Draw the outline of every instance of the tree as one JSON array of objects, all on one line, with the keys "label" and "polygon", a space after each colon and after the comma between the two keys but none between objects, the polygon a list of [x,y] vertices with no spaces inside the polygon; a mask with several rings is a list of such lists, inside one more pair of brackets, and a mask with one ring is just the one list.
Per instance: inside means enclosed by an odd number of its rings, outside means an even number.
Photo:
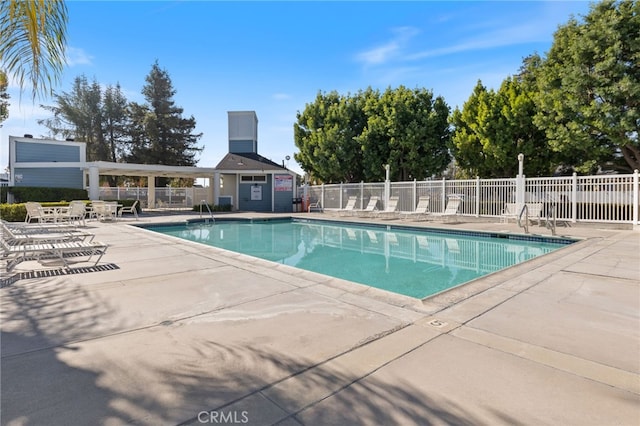
[{"label": "tree", "polygon": [[8,118],[8,108],[9,104],[8,102],[9,96],[6,92],[8,84],[8,80],[6,74],[0,70],[0,127],[2,126],[2,122]]},{"label": "tree", "polygon": [[[106,161],[117,162],[122,160],[125,145],[128,141],[129,133],[129,121],[128,102],[122,93],[119,84],[114,87],[109,84],[103,92],[99,83],[95,80],[90,84],[83,74],[75,78],[72,90],[68,93],[54,94],[56,106],[42,106],[53,113],[53,117],[37,121],[48,128],[52,136],[61,136],[65,138],[70,138],[87,143],[87,160],[92,161]],[[117,184],[117,178],[113,176],[107,176],[108,183],[113,186]]]},{"label": "tree", "polygon": [[448,120],[449,108],[441,97],[433,98],[432,92],[425,89],[411,90],[401,86],[395,89],[388,88],[380,97],[368,99],[366,111],[368,117],[367,126],[360,139],[364,152],[365,177],[369,180],[381,180],[384,176],[383,164],[390,164],[390,179],[398,181],[417,179],[421,180],[444,171],[450,161],[448,149],[450,134]]},{"label": "tree", "polygon": [[447,119],[450,110],[442,98],[433,99],[431,92],[426,90],[410,90],[400,86],[396,89],[387,89],[384,94],[369,88],[354,95],[341,96],[336,92],[325,94],[319,93],[314,103],[307,104],[303,113],[297,113],[297,122],[294,126],[294,140],[300,152],[295,154],[295,160],[314,178],[325,183],[383,180],[385,174],[383,165],[391,164],[391,177],[396,180],[420,179],[442,172],[449,162],[447,146],[449,135],[449,127]]},{"label": "tree", "polygon": [[627,171],[640,168],[640,143],[638,139],[640,128],[640,15],[640,3],[635,0],[618,2],[607,0],[591,6],[589,14],[580,22],[573,18],[555,32],[552,46],[537,75],[539,88],[536,100],[538,110],[534,122],[545,131],[552,149],[571,159],[576,169],[581,172],[593,172],[599,168],[612,168]]},{"label": "tree", "polygon": [[[197,162],[195,156],[204,149],[196,145],[202,134],[193,134],[196,124],[194,117],[182,118],[183,109],[174,105],[173,97],[176,92],[173,88],[168,72],[161,69],[156,61],[146,79],[146,84],[143,88],[142,92],[147,103],[142,105],[135,103],[130,104],[131,111],[130,148],[127,161],[148,164],[160,164],[182,166],[194,166]],[[162,179],[158,184],[162,185],[166,179]]]},{"label": "tree", "polygon": [[81,75],[75,78],[71,92],[54,93],[55,106],[42,106],[53,113],[53,118],[39,120],[38,123],[48,128],[53,136],[60,136],[81,141],[87,143],[87,161],[116,161],[109,154],[109,147],[105,142],[105,132],[103,128],[103,115],[102,92],[100,86],[95,79],[90,85],[85,75]]},{"label": "tree", "polygon": [[117,162],[123,155],[123,150],[125,145],[129,140],[129,134],[130,114],[129,116],[128,102],[121,90],[120,84],[116,84],[116,86],[107,86],[103,95],[102,114],[103,121],[102,126],[104,135],[104,139],[109,149],[110,161]]},{"label": "tree", "polygon": [[553,152],[548,147],[544,132],[537,128],[532,119],[536,112],[535,99],[535,80],[532,73],[538,57],[531,57],[526,59],[519,75],[505,79],[497,92],[487,90],[479,80],[474,91],[461,110],[457,109],[452,113],[451,122],[455,129],[451,141],[451,150],[460,169],[459,174],[465,177],[499,178],[515,176],[518,171],[517,155],[523,153],[526,159],[524,172],[528,176],[547,176],[554,170],[557,161]]},{"label": "tree", "polygon": [[53,86],[58,83],[65,63],[67,12],[66,4],[60,0],[31,0],[27,1],[13,0],[0,1],[0,68],[8,74],[15,76],[21,88],[25,87],[26,79],[30,81],[33,97],[50,94]]},{"label": "tree", "polygon": [[366,123],[363,105],[365,99],[374,93],[369,89],[354,96],[342,96],[334,91],[326,94],[318,93],[314,102],[306,105],[305,110],[297,113],[297,121],[294,125],[294,141],[300,151],[293,155],[297,162],[314,178],[326,183],[344,182],[355,182],[360,181],[364,178],[362,165],[362,153],[360,142],[356,139],[361,134]]}]

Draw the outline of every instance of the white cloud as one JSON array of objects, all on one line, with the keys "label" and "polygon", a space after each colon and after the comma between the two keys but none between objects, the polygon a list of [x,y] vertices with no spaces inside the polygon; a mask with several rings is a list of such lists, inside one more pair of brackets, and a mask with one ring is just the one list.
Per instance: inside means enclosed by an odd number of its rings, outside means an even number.
[{"label": "white cloud", "polygon": [[377,65],[385,63],[399,55],[405,47],[409,41],[419,33],[419,29],[412,27],[398,27],[391,30],[394,34],[391,40],[376,47],[357,54],[355,59],[359,62],[362,62],[366,65]]},{"label": "white cloud", "polygon": [[67,65],[71,67],[79,65],[92,65],[93,56],[86,53],[83,49],[67,46],[66,51],[66,59]]},{"label": "white cloud", "polygon": [[404,58],[410,61],[447,55],[475,50],[488,49],[530,43],[551,41],[553,32],[548,23],[538,21],[531,21],[525,24],[496,29],[485,33],[475,35],[473,39],[465,40],[459,43],[435,49],[426,50],[408,55]]}]

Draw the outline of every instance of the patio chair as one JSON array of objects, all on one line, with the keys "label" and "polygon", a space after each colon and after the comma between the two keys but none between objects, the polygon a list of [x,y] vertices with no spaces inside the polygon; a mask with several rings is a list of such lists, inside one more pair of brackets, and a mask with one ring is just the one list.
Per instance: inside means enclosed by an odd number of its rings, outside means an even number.
[{"label": "patio chair", "polygon": [[57,223],[59,221],[67,222],[71,224],[78,222],[78,226],[86,226],[85,219],[87,212],[86,206],[84,202],[79,200],[75,200],[70,202],[67,210],[57,215],[56,219]]},{"label": "patio chair", "polygon": [[357,199],[358,198],[354,196],[350,196],[344,208],[343,208],[337,211],[341,215],[348,215],[352,213],[354,211]]},{"label": "patio chair", "polygon": [[11,271],[16,265],[22,262],[31,260],[58,259],[63,263],[66,268],[69,268],[69,262],[67,258],[72,257],[76,258],[82,256],[87,256],[86,262],[90,262],[93,257],[98,256],[93,266],[95,266],[106,252],[108,245],[94,241],[64,241],[11,245],[2,238],[0,241],[2,252],[2,257],[7,259],[6,268],[7,272]]},{"label": "patio chair", "polygon": [[116,220],[117,218],[118,205],[117,202],[110,202],[100,201],[98,202],[92,202],[92,215],[97,219],[101,221],[110,220]]},{"label": "patio chair", "polygon": [[379,202],[380,198],[376,196],[372,196],[369,200],[368,204],[367,205],[364,209],[358,210],[353,210],[354,214],[363,217],[367,216],[371,214],[375,211],[376,211],[378,202]]},{"label": "patio chair", "polygon": [[96,205],[102,204],[105,202],[102,200],[91,200],[89,205],[87,207],[87,219],[91,220],[92,219],[97,219]]},{"label": "patio chair", "polygon": [[118,211],[118,216],[121,217],[123,213],[130,213],[134,215],[136,220],[138,220],[137,206],[140,200],[136,200],[131,206],[127,207],[121,207]]},{"label": "patio chair", "polygon": [[30,223],[35,219],[38,223],[47,222],[54,222],[56,217],[53,213],[45,211],[40,203],[36,202],[26,202],[25,204],[26,212],[25,223]]},{"label": "patio chair", "polygon": [[307,208],[308,213],[313,212],[311,211],[323,212],[322,204],[321,206],[319,199],[318,201],[312,202],[310,202]]},{"label": "patio chair", "polygon": [[384,210],[376,211],[373,212],[374,217],[379,218],[393,218],[397,215],[398,211],[397,210],[398,206],[399,198],[398,196],[389,197],[389,202]]},{"label": "patio chair", "polygon": [[529,221],[533,224],[534,220],[540,226],[542,223],[542,217],[543,203],[527,203],[527,214]]},{"label": "patio chair", "polygon": [[401,214],[403,218],[415,220],[417,218],[421,217],[425,217],[429,214],[430,210],[430,196],[420,196],[418,202],[418,203],[414,211],[406,212],[402,212]]},{"label": "patio chair", "polygon": [[501,222],[503,223],[507,223],[511,219],[517,219],[518,214],[519,214],[516,203],[506,203],[501,213]]}]

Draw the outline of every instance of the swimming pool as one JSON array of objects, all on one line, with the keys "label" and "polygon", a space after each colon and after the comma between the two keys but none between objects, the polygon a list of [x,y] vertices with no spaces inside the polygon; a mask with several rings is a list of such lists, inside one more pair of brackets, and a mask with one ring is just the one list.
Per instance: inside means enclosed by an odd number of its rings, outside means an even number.
[{"label": "swimming pool", "polygon": [[335,221],[299,219],[282,219],[203,222],[172,224],[142,225],[145,229],[228,250],[363,284],[412,297],[421,299],[558,249],[575,241],[569,239],[479,232],[447,231],[440,229],[416,228],[394,225],[357,224]]}]

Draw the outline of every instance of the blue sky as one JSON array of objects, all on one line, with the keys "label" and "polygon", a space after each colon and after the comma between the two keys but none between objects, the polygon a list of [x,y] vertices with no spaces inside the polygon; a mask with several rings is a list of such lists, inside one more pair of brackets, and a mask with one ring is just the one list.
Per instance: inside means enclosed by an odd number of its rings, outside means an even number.
[{"label": "blue sky", "polygon": [[[302,172],[294,160],[293,126],[297,113],[314,100],[318,92],[337,91],[344,95],[371,87],[383,90],[390,87],[426,88],[443,97],[451,108],[462,107],[478,80],[488,87],[497,89],[506,77],[517,72],[524,57],[536,52],[543,55],[549,50],[555,30],[573,15],[578,18],[588,13],[590,3],[583,1],[503,1],[493,2],[477,1],[345,2],[335,1],[323,2],[115,1],[68,1],[68,64],[56,93],[69,92],[76,76],[84,75],[104,86],[119,83],[128,101],[144,102],[141,90],[154,61],[167,71],[177,92],[174,98],[176,105],[183,108],[185,117],[194,116],[204,149],[199,158],[198,166],[214,167],[227,151],[227,111],[255,110],[259,119],[258,152],[280,164],[289,154],[288,166],[294,171]],[[0,167],[8,165],[8,136],[30,133],[37,137],[47,135],[47,129],[37,125],[36,120],[49,116],[38,104],[53,105],[51,98],[32,103],[29,91],[21,95],[12,83],[8,91],[11,96],[10,116],[0,129]]]}]

